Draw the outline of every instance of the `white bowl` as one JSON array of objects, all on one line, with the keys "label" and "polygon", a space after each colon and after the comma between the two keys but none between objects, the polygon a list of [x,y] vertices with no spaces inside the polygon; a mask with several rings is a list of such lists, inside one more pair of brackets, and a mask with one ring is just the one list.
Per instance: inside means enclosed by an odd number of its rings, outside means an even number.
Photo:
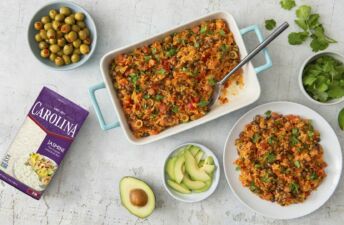
[{"label": "white bowl", "polygon": [[[198,202],[204,200],[214,193],[219,183],[220,173],[220,166],[216,156],[215,155],[212,151],[205,146],[197,143],[185,143],[183,144],[178,146],[174,148],[172,152],[167,156],[164,163],[163,172],[163,184],[167,192],[175,199],[183,202],[190,203]],[[197,193],[193,192],[189,194],[183,194],[175,191],[167,185],[167,180],[168,176],[165,171],[166,164],[169,158],[177,153],[180,149],[181,148],[186,146],[188,145],[193,145],[201,148],[204,153],[205,153],[203,157],[212,156],[214,160],[214,163],[216,167],[216,169],[213,175],[213,178],[212,183],[210,187],[207,191],[201,193]]]},{"label": "white bowl", "polygon": [[303,77],[303,72],[307,64],[308,64],[321,56],[326,55],[331,56],[337,60],[343,63],[344,63],[344,56],[341,54],[336,52],[324,51],[325,52],[320,52],[313,55],[306,59],[302,66],[301,67],[299,74],[299,86],[303,94],[311,101],[317,104],[322,105],[334,105],[340,103],[344,101],[344,97],[336,99],[333,99],[327,102],[320,102],[314,99],[308,94],[303,85],[302,79]]}]

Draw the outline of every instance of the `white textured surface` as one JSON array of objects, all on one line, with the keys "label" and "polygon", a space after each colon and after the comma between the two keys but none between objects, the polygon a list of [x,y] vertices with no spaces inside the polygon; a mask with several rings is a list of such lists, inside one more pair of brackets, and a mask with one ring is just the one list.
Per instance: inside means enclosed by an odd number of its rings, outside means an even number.
[{"label": "white textured surface", "polygon": [[[270,50],[273,60],[273,68],[259,75],[262,88],[262,95],[257,103],[207,124],[156,143],[139,147],[129,144],[120,128],[106,132],[100,131],[93,109],[90,107],[90,115],[53,182],[40,201],[34,200],[0,181],[0,224],[4,225],[79,224],[212,224],[310,224],[315,225],[342,224],[344,220],[344,186],[342,180],[334,195],[322,208],[310,215],[296,220],[284,221],[271,220],[255,214],[238,202],[230,191],[223,176],[217,190],[210,198],[200,203],[190,204],[178,202],[172,199],[163,188],[161,181],[161,174],[163,159],[173,147],[187,141],[199,142],[214,150],[220,160],[222,156],[222,149],[228,132],[233,124],[242,114],[255,105],[274,100],[289,100],[304,104],[316,110],[328,120],[334,128],[342,144],[344,133],[339,130],[337,123],[337,114],[344,104],[328,107],[315,105],[304,97],[298,87],[297,80],[298,71],[304,59],[313,53],[307,45],[292,47],[287,44],[287,32],[270,46]],[[0,155],[4,154],[23,120],[25,115],[43,85],[53,88],[65,96],[89,107],[90,103],[87,93],[87,88],[101,80],[98,66],[101,56],[107,51],[141,39],[215,10],[227,10],[235,16],[240,27],[256,24],[262,25],[265,19],[274,18],[280,23],[286,20],[291,23],[290,31],[296,29],[293,23],[294,14],[280,8],[278,0],[237,0],[209,1],[143,0],[139,1],[127,0],[100,0],[78,1],[94,16],[99,32],[99,45],[94,56],[88,64],[74,71],[64,72],[52,71],[42,65],[34,58],[29,49],[26,38],[27,26],[32,15],[46,0],[22,0],[10,1],[0,0]],[[141,220],[129,214],[120,204],[118,189],[118,181],[125,175],[133,175],[148,181],[154,189],[157,197],[157,207],[152,216],[145,220]],[[331,46],[330,50],[344,51],[344,31],[343,16],[344,2],[339,0],[329,0],[307,1],[297,0],[298,4],[309,3],[319,13],[329,35],[340,42]],[[101,103],[109,121],[113,118],[113,112],[104,91],[97,95],[104,99]],[[250,50],[257,44],[254,35],[249,35],[245,39]]]}]

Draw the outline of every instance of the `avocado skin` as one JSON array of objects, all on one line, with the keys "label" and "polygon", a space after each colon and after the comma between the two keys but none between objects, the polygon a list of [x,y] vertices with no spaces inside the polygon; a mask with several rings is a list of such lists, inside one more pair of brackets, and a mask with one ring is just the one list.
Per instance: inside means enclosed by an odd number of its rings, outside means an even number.
[{"label": "avocado skin", "polygon": [[[135,177],[130,176],[126,176],[122,178],[119,183],[120,197],[122,206],[128,210],[131,214],[142,219],[149,217],[154,211],[155,207],[156,198],[154,193],[151,187],[144,181]],[[152,193],[147,193],[148,197],[148,201],[147,204],[153,204],[152,210],[148,213],[144,215],[140,215],[132,209],[128,208],[127,204],[125,203],[127,202],[133,206],[130,201],[126,200],[124,195],[127,194],[129,195],[130,191],[130,190],[135,189],[135,187],[129,190],[125,190],[126,193],[123,193],[121,186],[122,182],[126,182],[124,181],[128,179],[132,179],[132,180],[142,184],[148,188],[147,190],[148,190]],[[140,187],[136,187],[136,188],[140,188],[141,189]]]}]

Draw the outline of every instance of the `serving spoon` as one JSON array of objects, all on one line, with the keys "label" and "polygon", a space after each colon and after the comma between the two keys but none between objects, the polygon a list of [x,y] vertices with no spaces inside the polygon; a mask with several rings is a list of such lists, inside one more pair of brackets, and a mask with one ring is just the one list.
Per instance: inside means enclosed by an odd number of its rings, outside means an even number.
[{"label": "serving spoon", "polygon": [[216,83],[214,89],[213,94],[209,101],[207,106],[210,107],[216,102],[220,95],[220,92],[224,84],[228,79],[232,75],[244,65],[248,62],[253,58],[268,45],[286,29],[290,26],[287,22],[285,22],[277,28],[261,43],[252,51],[236,66],[227,74],[221,80]]}]

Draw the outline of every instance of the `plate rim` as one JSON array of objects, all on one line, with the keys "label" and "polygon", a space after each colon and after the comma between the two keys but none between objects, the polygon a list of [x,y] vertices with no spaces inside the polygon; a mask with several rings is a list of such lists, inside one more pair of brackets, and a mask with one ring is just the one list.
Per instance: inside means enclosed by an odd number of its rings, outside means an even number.
[{"label": "plate rim", "polygon": [[[283,220],[299,218],[303,217],[310,214],[314,212],[323,206],[333,195],[336,190],[341,179],[342,172],[343,166],[342,152],[341,150],[342,148],[337,135],[335,131],[329,122],[319,113],[307,106],[302,104],[290,101],[270,101],[272,102],[267,102],[256,106],[248,111],[239,118],[232,127],[228,133],[223,150],[223,154],[222,158],[223,162],[223,170],[226,181],[229,186],[231,191],[238,200],[246,207],[258,214],[268,218]],[[299,107],[304,107],[321,117],[329,126],[335,134],[335,138],[339,145],[341,154],[337,157],[340,157],[340,169],[338,178],[335,182],[335,186],[333,190],[325,200],[324,202],[309,212],[300,215],[292,216],[287,216],[283,217],[267,215],[262,212],[257,210],[253,208],[247,203],[242,199],[240,197],[232,186],[229,178],[227,174],[226,165],[225,161],[226,151],[230,137],[234,130],[238,125],[247,115],[256,110],[264,107],[268,105],[272,105],[274,104],[288,104],[295,105]],[[263,201],[263,199],[259,199]]]}]

